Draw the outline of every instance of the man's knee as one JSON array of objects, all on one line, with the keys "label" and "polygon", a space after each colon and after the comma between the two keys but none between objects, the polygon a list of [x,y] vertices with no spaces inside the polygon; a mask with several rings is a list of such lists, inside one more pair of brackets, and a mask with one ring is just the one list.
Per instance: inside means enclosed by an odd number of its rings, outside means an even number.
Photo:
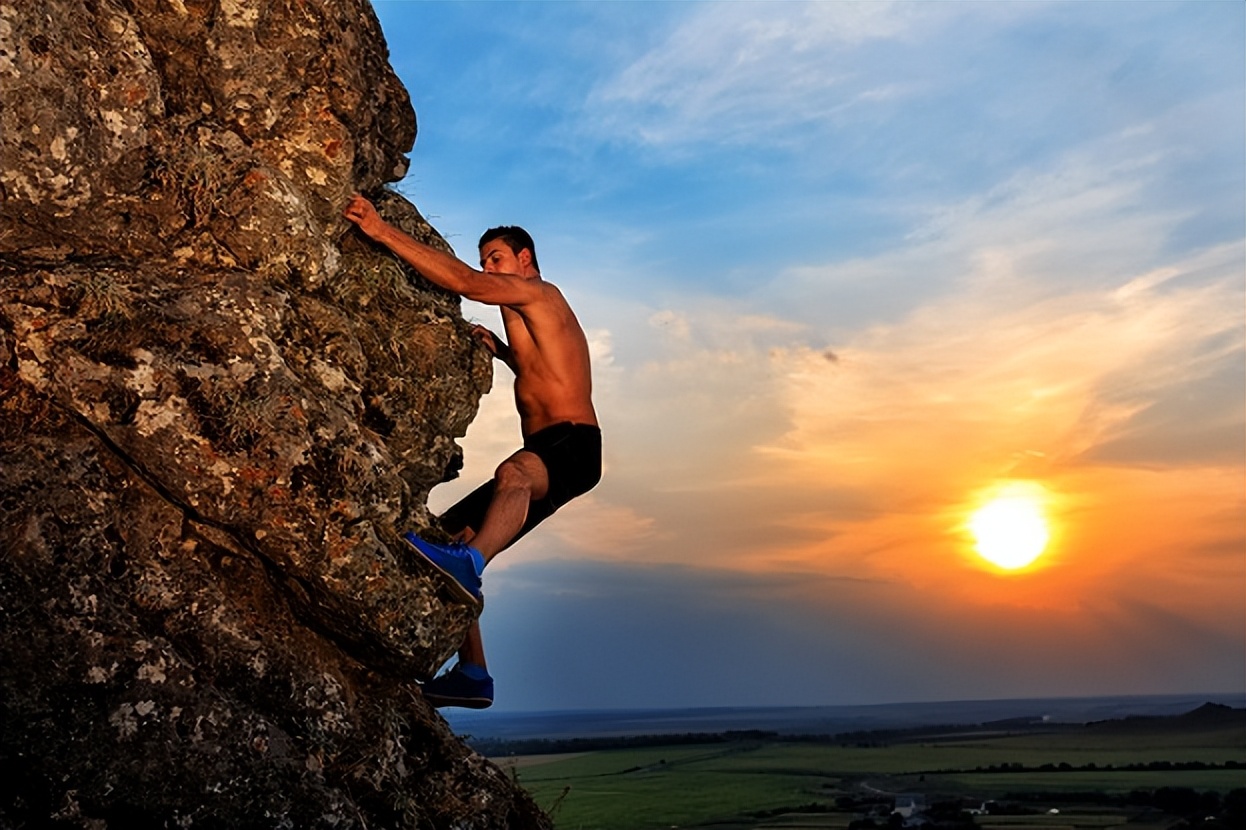
[{"label": "man's knee", "polygon": [[495,471],[494,478],[497,488],[511,489],[522,487],[530,487],[530,475],[521,464],[512,459],[508,459],[499,465]]},{"label": "man's knee", "polygon": [[534,455],[528,458],[518,454],[501,463],[495,471],[494,480],[497,488],[508,490],[525,490],[531,497],[540,498],[547,487],[547,478],[542,461]]}]

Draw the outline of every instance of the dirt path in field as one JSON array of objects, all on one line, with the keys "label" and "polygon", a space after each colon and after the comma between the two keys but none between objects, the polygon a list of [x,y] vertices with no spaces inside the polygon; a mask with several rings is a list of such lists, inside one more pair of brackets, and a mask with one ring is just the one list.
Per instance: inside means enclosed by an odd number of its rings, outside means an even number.
[{"label": "dirt path in field", "polygon": [[531,767],[579,757],[590,753],[580,752],[574,753],[505,756],[488,759],[504,770],[519,769]]}]

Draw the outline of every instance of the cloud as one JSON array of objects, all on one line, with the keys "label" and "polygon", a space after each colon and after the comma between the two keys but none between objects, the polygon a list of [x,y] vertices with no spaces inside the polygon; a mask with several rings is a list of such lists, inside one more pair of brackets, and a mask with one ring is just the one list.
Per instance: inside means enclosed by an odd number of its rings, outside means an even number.
[{"label": "cloud", "polygon": [[[1239,503],[1244,419],[1240,394],[1199,394],[1197,409],[1179,398],[1192,390],[1236,386],[1224,376],[1246,360],[1243,339],[1242,253],[1239,246],[1224,246],[1111,286],[1093,285],[1052,294],[1050,279],[1036,290],[1021,259],[996,250],[956,291],[913,312],[902,320],[860,331],[834,348],[840,360],[831,364],[815,349],[793,349],[783,364],[783,398],[791,426],[779,440],[759,446],[761,460],[753,466],[755,487],[815,492],[854,506],[855,516],[829,510],[813,514],[789,513],[790,521],[806,523],[809,541],[787,558],[817,562],[832,572],[865,567],[946,586],[963,571],[964,540],[953,533],[988,484],[1009,478],[1040,479],[1067,500],[1056,504],[1056,518],[1070,530],[1051,563],[1064,559],[1069,583],[1088,557],[1113,563],[1112,574],[1145,557],[1192,546],[1206,539],[1212,511]],[[1141,533],[1126,516],[1141,509],[1170,523]],[[1202,429],[1213,429],[1225,442],[1212,446],[1196,438]],[[1187,431],[1171,430],[1176,414],[1192,419]],[[1082,585],[1096,591],[1104,584],[1099,578]]]},{"label": "cloud", "polygon": [[612,502],[590,492],[565,507],[548,522],[541,532],[557,540],[552,545],[548,538],[534,546],[534,558],[548,559],[571,555],[605,558],[627,558],[637,552],[663,542],[665,536],[657,531],[654,518],[640,513],[633,507],[625,503]]},{"label": "cloud", "polygon": [[964,11],[953,4],[817,3],[770,5],[735,3],[698,7],[660,43],[597,88],[588,101],[590,114],[604,132],[658,145],[704,142],[782,141],[792,129],[835,119],[845,111],[906,95],[905,85],[861,70],[855,63],[863,46],[879,41],[924,39]]},{"label": "cloud", "polygon": [[[819,352],[794,352],[788,368],[788,397],[795,424],[787,439],[798,454],[834,443],[859,428],[873,435],[896,423],[931,424],[911,437],[923,441],[943,430],[972,430],[977,436],[971,445],[1009,453],[1040,452],[1051,458],[1072,458],[1114,437],[1121,426],[1166,398],[1172,389],[1191,386],[1223,373],[1224,365],[1242,356],[1243,290],[1236,273],[1243,264],[1238,246],[1224,246],[1190,260],[1111,286],[1050,293],[1050,284],[1015,272],[1019,262],[1004,250],[984,255],[960,291],[926,305],[899,322],[871,327],[836,347],[839,360],[831,365]],[[860,451],[861,463],[878,464],[902,454],[892,442],[872,444],[867,436]],[[1241,417],[1240,400],[1224,398],[1218,410],[1200,414],[1210,422],[1233,423]],[[1224,462],[1235,460],[1228,446]]]}]

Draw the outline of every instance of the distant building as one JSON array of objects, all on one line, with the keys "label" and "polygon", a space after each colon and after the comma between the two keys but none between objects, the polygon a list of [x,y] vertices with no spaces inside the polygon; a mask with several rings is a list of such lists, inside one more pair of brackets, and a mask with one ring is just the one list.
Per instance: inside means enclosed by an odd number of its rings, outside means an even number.
[{"label": "distant building", "polygon": [[924,795],[918,794],[902,794],[896,796],[893,813],[898,814],[903,818],[907,820],[912,818],[925,811],[926,807],[926,803]]}]

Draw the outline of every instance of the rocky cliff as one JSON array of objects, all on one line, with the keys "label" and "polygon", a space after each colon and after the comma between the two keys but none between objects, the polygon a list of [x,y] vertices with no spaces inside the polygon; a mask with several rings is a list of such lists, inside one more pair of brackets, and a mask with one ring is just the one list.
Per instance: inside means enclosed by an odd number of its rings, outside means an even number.
[{"label": "rocky cliff", "polygon": [[396,533],[428,524],[425,496],[459,461],[457,445],[490,382],[489,359],[473,343],[456,301],[360,238],[339,214],[352,191],[373,194],[385,216],[420,238],[445,246],[412,205],[381,187],[405,174],[416,126],[408,95],[390,68],[379,24],[366,0],[0,0],[0,827],[544,827],[549,822],[503,773],[462,745],[420,695],[418,683],[453,653],[472,615],[408,554]]}]

